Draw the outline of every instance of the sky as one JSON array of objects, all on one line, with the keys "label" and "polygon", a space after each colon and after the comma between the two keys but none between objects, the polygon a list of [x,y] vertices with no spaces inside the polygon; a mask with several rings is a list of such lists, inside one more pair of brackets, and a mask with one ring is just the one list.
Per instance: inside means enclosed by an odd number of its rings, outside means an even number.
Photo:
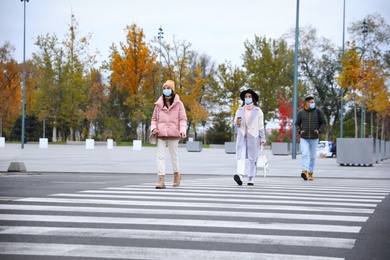
[{"label": "sky", "polygon": [[[60,40],[65,39],[69,27],[71,14],[74,14],[79,24],[78,30],[80,38],[91,32],[90,51],[99,50],[100,54],[99,61],[108,60],[110,47],[113,43],[118,46],[120,42],[126,42],[125,26],[135,24],[144,31],[146,41],[149,42],[158,35],[160,25],[163,29],[165,42],[172,43],[174,35],[176,40],[185,41],[192,44],[192,49],[201,54],[206,54],[217,64],[228,62],[241,67],[245,41],[253,41],[255,35],[270,38],[277,39],[287,32],[295,28],[296,22],[297,0],[151,0],[30,0],[26,4],[26,59],[30,59],[33,52],[39,51],[34,42],[38,36],[48,34],[57,36]],[[337,45],[342,46],[343,24],[343,0],[299,0],[299,25],[303,27],[309,25],[317,29],[318,36],[327,38]],[[23,62],[23,55],[24,3],[19,0],[0,0],[0,46],[9,41],[15,47],[14,58],[19,62]],[[345,17],[346,27],[353,22],[364,19],[368,14],[379,14],[390,24],[390,0],[346,0]],[[348,33],[345,29],[345,39],[348,40]]]}]

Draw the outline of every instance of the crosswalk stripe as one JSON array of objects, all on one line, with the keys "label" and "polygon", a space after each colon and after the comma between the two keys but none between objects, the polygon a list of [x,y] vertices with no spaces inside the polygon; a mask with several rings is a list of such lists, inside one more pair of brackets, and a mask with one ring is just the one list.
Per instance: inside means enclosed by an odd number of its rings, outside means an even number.
[{"label": "crosswalk stripe", "polygon": [[375,209],[373,208],[364,208],[328,207],[304,206],[296,206],[274,205],[259,205],[235,204],[213,203],[187,203],[177,201],[173,202],[157,201],[142,201],[118,200],[96,199],[53,198],[37,198],[32,197],[28,198],[25,198],[14,200],[18,202],[32,202],[55,203],[87,204],[112,205],[142,206],[147,205],[151,207],[155,206],[166,207],[179,207],[202,208],[227,208],[241,210],[248,209],[277,210],[307,211],[312,212],[328,212],[351,213],[363,213],[372,214]]},{"label": "crosswalk stripe", "polygon": [[[307,204],[320,205],[333,205],[344,206],[367,207],[371,207],[375,208],[378,204],[366,203],[334,202],[328,202],[321,199],[314,201],[309,201],[305,199],[301,198],[301,200],[296,200],[287,199],[279,200],[264,200],[258,199],[251,201],[251,203],[258,204],[266,203],[279,204],[302,204],[309,205]],[[160,197],[152,196],[138,196],[116,195],[92,194],[71,194],[62,193],[56,194],[49,195],[55,197],[70,197],[93,198],[102,198],[125,199],[129,199],[160,200],[175,200],[179,199],[176,197],[158,196]],[[242,199],[220,198],[198,198],[180,197],[180,201],[204,201],[208,202],[213,201],[220,201],[236,203],[243,203]],[[380,200],[374,201],[378,203],[381,201]],[[159,194],[163,195],[164,193]]]},{"label": "crosswalk stripe", "polygon": [[0,197],[0,201],[10,201],[22,198],[20,197]]},{"label": "crosswalk stripe", "polygon": [[[269,190],[273,190],[277,189],[284,190],[286,189],[300,191],[332,192],[357,193],[365,193],[385,195],[389,193],[390,189],[388,189],[381,187],[364,188],[351,186],[334,186],[333,182],[331,187],[323,187],[323,185],[306,185],[293,186],[300,183],[295,182],[283,185],[279,184],[275,185],[269,184],[256,184],[255,187],[259,188],[260,191],[268,189]],[[182,189],[210,189],[210,188],[218,190],[231,190],[240,191],[237,189],[244,189],[247,185],[241,186],[237,186],[237,184],[233,183],[233,179],[228,181],[220,182],[217,184],[209,184],[200,182],[196,182],[188,181],[179,187]],[[153,187],[156,183],[146,183],[142,185],[137,185],[137,187],[144,188],[149,188]],[[132,187],[135,185],[126,185],[125,187]],[[166,184],[171,185],[169,182]],[[251,186],[250,189],[254,189]]]},{"label": "crosswalk stripe", "polygon": [[[294,195],[307,196],[308,194],[319,197],[324,196],[328,196],[358,198],[369,198],[382,199],[389,193],[368,193],[345,191],[315,191],[315,194],[313,194],[313,190],[300,191],[291,190],[286,187],[282,189],[274,189],[262,188],[258,191],[254,190],[250,190],[250,194],[263,194],[286,195]],[[222,189],[200,188],[192,186],[188,187],[189,186],[183,187],[181,185],[180,189],[169,189],[169,192],[180,192],[188,190],[193,193],[215,193],[226,194],[228,195],[233,193],[236,194],[247,194],[249,190],[230,189]],[[108,191],[145,191],[146,188],[150,189],[150,186],[144,187],[136,186],[131,187],[112,187],[101,189]]]},{"label": "crosswalk stripe", "polygon": [[131,224],[136,225],[183,226],[210,227],[254,229],[265,229],[284,230],[307,231],[325,232],[348,233],[358,233],[362,227],[358,226],[330,225],[314,224],[277,223],[267,223],[263,224],[256,222],[228,221],[208,220],[186,219],[171,219],[141,218],[110,217],[78,216],[43,215],[34,215],[0,214],[0,220],[7,221],[20,221],[43,222],[56,222],[79,223],[90,223],[113,224]]},{"label": "crosswalk stripe", "polygon": [[[316,194],[309,197],[305,194],[289,193],[288,192],[284,193],[268,192],[267,193],[261,192],[242,193],[222,192],[205,192],[193,191],[189,192],[185,191],[181,191],[180,194],[183,195],[195,197],[205,196],[212,197],[221,197],[222,193],[225,198],[245,198],[249,196],[252,197],[256,194],[256,198],[273,198],[277,199],[281,198],[292,197],[292,195],[295,199],[316,200],[341,201],[348,201],[371,202],[381,202],[386,196],[363,196],[341,195],[332,195],[326,194],[320,195]],[[85,190],[78,193],[89,193],[112,194],[139,194],[142,190],[142,194],[155,195],[157,191],[147,191],[140,189],[130,189],[126,191],[100,190]],[[165,191],[161,194],[166,195],[176,195],[178,191]]]},{"label": "crosswalk stripe", "polygon": [[172,215],[181,215],[204,216],[234,217],[247,218],[260,218],[283,219],[311,220],[332,221],[364,222],[368,221],[368,216],[353,216],[322,214],[300,214],[278,213],[249,212],[225,211],[198,210],[164,209],[138,209],[134,208],[130,209],[124,208],[90,207],[49,206],[31,205],[19,205],[5,204],[0,206],[0,210],[12,210],[35,211],[74,212],[103,213],[111,212],[109,213],[136,214],[149,214]]},{"label": "crosswalk stripe", "polygon": [[236,234],[216,232],[199,232],[155,230],[137,229],[126,229],[82,228],[58,227],[49,227],[11,226],[0,226],[0,234],[19,235],[33,235],[56,236],[98,237],[109,238],[144,239],[157,239],[160,237],[166,237],[174,241],[206,242],[227,243],[241,243],[245,240],[245,243],[254,244],[276,245],[299,246],[309,244],[313,247],[340,248],[349,249],[353,248],[355,240],[351,239],[331,237],[316,237],[288,236],[266,235],[240,234],[239,236]]},{"label": "crosswalk stripe", "polygon": [[256,259],[283,260],[287,259],[296,260],[304,260],[308,259],[317,260],[337,260],[343,258],[299,255],[268,254],[264,253],[237,252],[225,251],[184,249],[166,248],[136,247],[110,246],[96,245],[66,244],[60,244],[44,243],[40,244],[34,243],[16,243],[0,242],[0,251],[2,254],[17,255],[30,255],[72,257],[85,257],[90,258],[94,257],[98,258],[121,259],[156,259],[154,258],[178,260],[187,259],[198,259],[202,260],[211,258],[217,260]]}]

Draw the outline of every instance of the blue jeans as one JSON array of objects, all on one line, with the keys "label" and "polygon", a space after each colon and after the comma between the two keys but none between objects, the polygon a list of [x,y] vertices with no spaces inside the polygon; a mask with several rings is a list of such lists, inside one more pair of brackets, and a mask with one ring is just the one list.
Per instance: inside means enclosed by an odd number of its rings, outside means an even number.
[{"label": "blue jeans", "polygon": [[[308,172],[313,173],[316,159],[316,155],[319,139],[307,139],[301,138],[300,141],[300,147],[302,154],[301,163],[302,161],[302,171],[304,170],[308,170]],[[309,152],[310,154],[310,162],[308,166],[308,162]]]}]

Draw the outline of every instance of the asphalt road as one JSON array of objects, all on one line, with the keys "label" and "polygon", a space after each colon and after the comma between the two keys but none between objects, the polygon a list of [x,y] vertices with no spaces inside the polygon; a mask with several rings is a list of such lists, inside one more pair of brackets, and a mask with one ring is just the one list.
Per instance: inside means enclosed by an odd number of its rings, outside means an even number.
[{"label": "asphalt road", "polygon": [[390,259],[390,178],[340,178],[318,177],[313,182],[304,181],[298,177],[282,176],[256,177],[255,186],[237,186],[230,175],[203,175],[191,174],[183,175],[182,185],[176,189],[171,187],[171,175],[167,176],[167,190],[155,190],[156,174],[92,173],[36,173],[12,174],[4,173],[0,175],[0,259],[232,259]]}]

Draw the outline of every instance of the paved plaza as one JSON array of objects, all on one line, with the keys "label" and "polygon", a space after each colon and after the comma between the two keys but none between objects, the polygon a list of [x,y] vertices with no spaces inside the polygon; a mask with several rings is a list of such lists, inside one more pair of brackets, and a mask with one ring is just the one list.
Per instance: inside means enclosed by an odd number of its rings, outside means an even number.
[{"label": "paved plaza", "polygon": [[[134,150],[133,146],[114,146],[112,150],[104,146],[95,145],[93,149],[88,149],[83,145],[61,145],[49,144],[47,148],[39,148],[39,144],[26,144],[23,150],[19,144],[7,144],[0,148],[0,173],[6,174],[11,162],[23,162],[28,173],[46,172],[119,173],[156,174],[156,147],[143,147],[139,150]],[[188,152],[186,147],[179,146],[179,162],[181,174],[202,175],[235,175],[236,167],[235,154],[227,154],[223,148],[203,148],[201,152]],[[380,161],[372,166],[340,166],[335,158],[317,158],[315,177],[322,178],[390,178],[390,160]],[[285,156],[273,156],[268,146],[265,152],[269,159],[270,170],[267,176],[274,177],[291,177],[300,176],[300,154],[293,160],[291,155]],[[167,174],[173,173],[167,150]]]}]

